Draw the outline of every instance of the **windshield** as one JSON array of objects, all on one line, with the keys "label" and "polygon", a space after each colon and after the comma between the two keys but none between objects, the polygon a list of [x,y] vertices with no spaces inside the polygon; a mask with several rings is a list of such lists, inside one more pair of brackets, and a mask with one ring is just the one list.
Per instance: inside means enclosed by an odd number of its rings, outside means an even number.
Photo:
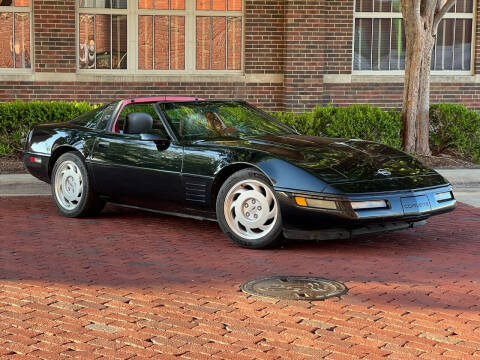
[{"label": "windshield", "polygon": [[245,103],[232,101],[196,101],[192,102],[160,103],[159,105],[166,117],[170,125],[178,137],[185,139],[205,139],[223,137],[258,136],[267,135],[281,135],[295,133],[292,129],[260,110]]}]

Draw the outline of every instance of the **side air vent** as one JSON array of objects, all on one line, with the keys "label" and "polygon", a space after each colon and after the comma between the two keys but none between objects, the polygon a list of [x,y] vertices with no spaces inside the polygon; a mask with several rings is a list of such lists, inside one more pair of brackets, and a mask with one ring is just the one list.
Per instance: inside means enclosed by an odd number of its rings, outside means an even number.
[{"label": "side air vent", "polygon": [[185,197],[187,201],[198,203],[206,203],[208,194],[208,182],[211,179],[206,179],[189,177],[185,177],[184,180]]}]

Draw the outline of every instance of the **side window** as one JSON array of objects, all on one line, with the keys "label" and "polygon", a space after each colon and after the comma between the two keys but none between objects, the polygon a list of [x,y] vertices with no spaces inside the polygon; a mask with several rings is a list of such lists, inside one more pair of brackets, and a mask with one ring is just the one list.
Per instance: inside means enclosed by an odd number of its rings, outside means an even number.
[{"label": "side window", "polygon": [[163,136],[167,136],[167,133],[162,122],[154,108],[154,103],[144,103],[140,104],[130,104],[124,107],[118,117],[117,122],[115,126],[115,132],[123,133],[123,131],[127,115],[134,112],[142,112],[147,113],[151,115],[153,119],[153,123],[152,132],[153,133]]},{"label": "side window", "polygon": [[107,125],[110,120],[112,115],[116,108],[118,104],[118,102],[116,102],[106,106],[105,108],[98,116],[96,128],[99,129],[104,129],[108,126]]},{"label": "side window", "polygon": [[106,106],[101,106],[103,107],[100,107],[83,114],[76,118],[71,121],[71,123],[91,129],[93,129],[97,128],[98,121],[102,114]]},{"label": "side window", "polygon": [[165,104],[163,110],[169,120],[171,125],[180,137],[192,139],[205,137],[210,138],[225,136],[234,132],[238,132],[237,128],[230,126],[235,118],[234,114],[230,114],[226,108],[223,112],[221,108],[212,106],[205,106],[187,105],[183,106],[176,104],[173,105]]}]

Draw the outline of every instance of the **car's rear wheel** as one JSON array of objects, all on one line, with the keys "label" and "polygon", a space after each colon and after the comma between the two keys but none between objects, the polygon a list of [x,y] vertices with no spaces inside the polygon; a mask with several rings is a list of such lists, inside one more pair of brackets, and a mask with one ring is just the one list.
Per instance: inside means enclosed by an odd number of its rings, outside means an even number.
[{"label": "car's rear wheel", "polygon": [[282,232],[282,221],[278,201],[268,179],[260,172],[252,168],[248,168],[237,172],[230,176],[221,187],[217,197],[216,208],[217,217],[220,227],[229,238],[242,247],[259,249],[272,246],[276,244],[280,241]]},{"label": "car's rear wheel", "polygon": [[51,184],[52,194],[55,200],[57,207],[62,214],[68,217],[81,217],[98,215],[105,205],[105,202],[98,197],[91,189],[88,173],[85,164],[80,156],[72,152],[68,152],[60,156],[55,163],[52,173],[51,180]]}]

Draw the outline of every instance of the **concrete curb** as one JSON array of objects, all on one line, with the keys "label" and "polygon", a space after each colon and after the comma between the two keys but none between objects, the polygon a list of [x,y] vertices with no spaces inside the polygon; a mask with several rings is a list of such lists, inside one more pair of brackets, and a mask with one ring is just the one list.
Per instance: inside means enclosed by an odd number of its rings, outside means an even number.
[{"label": "concrete curb", "polygon": [[46,195],[50,195],[50,185],[39,180],[29,174],[7,174],[5,175],[0,175],[0,196],[27,196]]}]

